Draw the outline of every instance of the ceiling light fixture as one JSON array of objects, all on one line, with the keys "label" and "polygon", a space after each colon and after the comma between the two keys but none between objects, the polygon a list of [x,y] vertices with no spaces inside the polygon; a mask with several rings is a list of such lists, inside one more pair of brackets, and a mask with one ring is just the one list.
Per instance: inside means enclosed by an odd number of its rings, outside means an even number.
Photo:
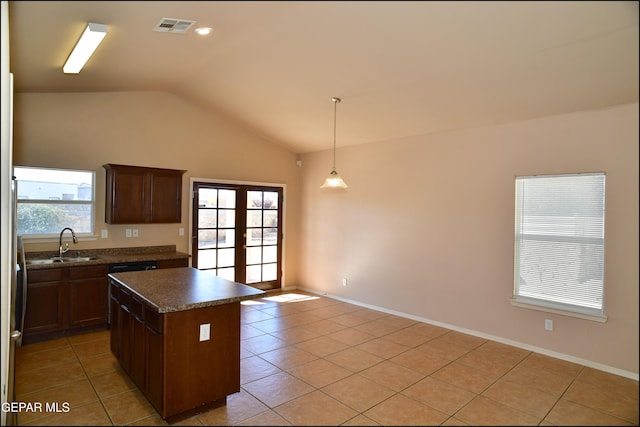
[{"label": "ceiling light fixture", "polygon": [[107,25],[96,23],[88,23],[83,33],[63,67],[63,72],[66,74],[78,74],[106,35],[107,33]]},{"label": "ceiling light fixture", "polygon": [[214,30],[210,27],[200,27],[193,30],[197,33],[196,34],[203,36],[209,35]]},{"label": "ceiling light fixture", "polygon": [[347,184],[345,183],[336,170],[335,162],[336,154],[336,117],[337,103],[341,102],[341,99],[333,96],[331,100],[334,102],[334,131],[333,158],[333,167],[329,175],[323,184],[320,188],[348,188]]}]

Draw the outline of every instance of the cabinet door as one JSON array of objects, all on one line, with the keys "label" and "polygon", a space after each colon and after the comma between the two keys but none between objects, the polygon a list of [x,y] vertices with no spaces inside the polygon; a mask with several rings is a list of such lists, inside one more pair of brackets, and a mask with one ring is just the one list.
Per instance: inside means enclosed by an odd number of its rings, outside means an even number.
[{"label": "cabinet door", "polygon": [[158,170],[149,175],[151,200],[150,201],[150,216],[149,221],[156,223],[173,223],[181,221],[181,203],[182,181],[182,172]]},{"label": "cabinet door", "polygon": [[144,382],[145,378],[145,326],[143,318],[143,304],[136,296],[132,294],[130,300],[129,308],[130,316],[130,329],[132,341],[131,342],[131,369],[130,374],[132,378],[141,390],[144,390],[145,384]]},{"label": "cabinet door", "polygon": [[163,352],[163,337],[161,333],[153,329],[150,325],[146,325],[145,338],[146,371],[145,380],[145,395],[158,412],[162,413],[163,409],[162,403],[163,401],[163,365],[164,361]]},{"label": "cabinet door", "polygon": [[64,269],[48,269],[46,270],[36,270],[28,272],[27,297],[27,301],[25,310],[24,333],[28,343],[28,337],[42,333],[61,331],[67,327],[66,314],[67,307],[66,300],[67,293],[66,284],[64,280]]},{"label": "cabinet door", "polygon": [[104,277],[75,280],[69,280],[69,328],[102,325],[107,325],[107,280],[106,275]]},{"label": "cabinet door", "polygon": [[121,302],[118,312],[118,323],[120,332],[119,335],[120,340],[119,345],[119,360],[122,367],[127,374],[131,374],[132,342],[133,328],[131,324],[132,316],[130,313],[128,308]]},{"label": "cabinet door", "polygon": [[112,296],[110,300],[111,307],[110,308],[110,345],[111,351],[114,357],[120,360],[120,348],[121,334],[119,320],[120,302],[113,296],[114,292],[114,288],[112,284]]},{"label": "cabinet door", "polygon": [[145,191],[145,180],[146,172],[144,169],[129,167],[106,167],[107,171],[107,182],[105,219],[107,223],[114,224],[128,224],[141,223],[145,222],[145,211],[146,199],[150,196]]}]

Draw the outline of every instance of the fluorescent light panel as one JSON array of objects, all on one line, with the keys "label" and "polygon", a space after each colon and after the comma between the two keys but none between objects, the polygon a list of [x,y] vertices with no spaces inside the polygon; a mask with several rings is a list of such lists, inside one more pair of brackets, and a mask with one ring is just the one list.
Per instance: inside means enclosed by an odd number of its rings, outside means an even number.
[{"label": "fluorescent light panel", "polygon": [[107,25],[95,23],[88,23],[86,28],[63,67],[63,72],[66,74],[78,74],[88,60],[106,35],[107,33]]}]

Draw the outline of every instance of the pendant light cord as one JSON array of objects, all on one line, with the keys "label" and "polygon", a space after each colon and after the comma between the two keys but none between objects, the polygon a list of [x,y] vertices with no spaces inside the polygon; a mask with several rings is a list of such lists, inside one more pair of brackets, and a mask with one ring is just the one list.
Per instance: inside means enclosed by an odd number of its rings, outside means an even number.
[{"label": "pendant light cord", "polygon": [[336,132],[337,110],[337,103],[341,102],[341,98],[333,97],[332,100],[334,103],[334,133],[333,138],[334,142],[333,153],[333,169],[335,172],[336,168]]}]

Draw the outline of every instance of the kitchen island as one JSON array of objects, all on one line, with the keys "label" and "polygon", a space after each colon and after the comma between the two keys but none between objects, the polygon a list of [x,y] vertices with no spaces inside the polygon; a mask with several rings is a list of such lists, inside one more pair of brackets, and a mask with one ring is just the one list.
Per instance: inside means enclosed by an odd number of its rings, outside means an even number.
[{"label": "kitchen island", "polygon": [[208,409],[226,404],[226,397],[240,390],[240,301],[261,297],[265,292],[245,285],[220,278],[208,272],[189,267],[117,273],[108,275],[111,292],[111,351],[123,368],[163,418],[171,423]]}]

